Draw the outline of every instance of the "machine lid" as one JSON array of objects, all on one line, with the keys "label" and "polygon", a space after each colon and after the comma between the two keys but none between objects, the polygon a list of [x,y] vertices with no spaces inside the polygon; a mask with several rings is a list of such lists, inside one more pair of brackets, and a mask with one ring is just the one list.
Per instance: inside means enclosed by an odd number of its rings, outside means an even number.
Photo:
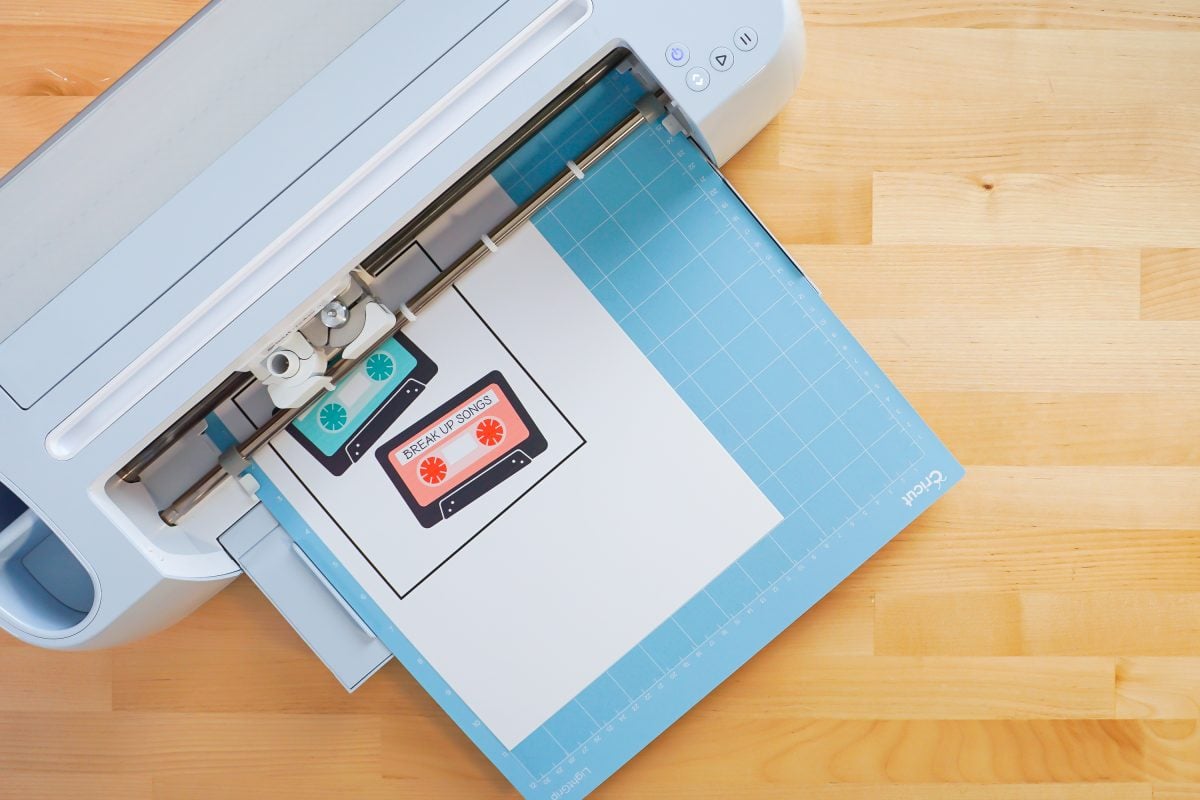
[{"label": "machine lid", "polygon": [[[6,245],[0,264],[0,294],[12,300],[0,320],[0,342],[8,339],[84,273],[386,15],[406,0],[355,0],[336,4],[315,0],[213,1],[89,106],[57,134],[0,181],[0,238]],[[26,408],[49,387],[42,381],[32,381],[28,391],[7,377],[1,383]],[[75,364],[69,362],[57,370],[56,378]],[[105,289],[119,296],[122,286],[109,286]],[[60,319],[57,323],[69,327],[74,320]]]}]

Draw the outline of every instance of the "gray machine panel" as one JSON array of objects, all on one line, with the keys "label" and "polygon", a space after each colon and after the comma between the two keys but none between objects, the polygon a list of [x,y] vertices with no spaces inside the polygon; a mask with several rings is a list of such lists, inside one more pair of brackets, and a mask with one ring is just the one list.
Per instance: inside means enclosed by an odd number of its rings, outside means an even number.
[{"label": "gray machine panel", "polygon": [[[402,0],[357,0],[334,9],[320,0],[262,0],[252,3],[212,3],[0,182],[0,232],[19,231],[21,236],[4,236],[7,251],[0,265],[0,285],[6,296],[22,298],[0,321],[0,340],[5,339],[173,196]],[[218,41],[220,58],[211,56]]]},{"label": "gray machine panel", "polygon": [[[0,216],[11,248],[0,267],[0,292],[20,299],[19,311],[0,320],[0,385],[26,409],[161,296],[426,67],[505,2],[501,0],[466,0],[453,16],[434,14],[435,0],[403,0],[427,25],[392,33],[396,56],[388,80],[366,81],[315,116],[303,104],[285,102],[397,4],[397,0],[359,0],[346,4],[271,1],[262,3],[219,3],[200,15],[178,39],[151,56],[155,68],[138,70],[0,185]],[[288,147],[255,150],[265,136],[288,141]],[[220,48],[221,58],[204,57],[204,52]],[[98,143],[107,157],[96,158]],[[134,117],[146,123],[131,128]]]},{"label": "gray machine panel", "polygon": [[[391,653],[336,593],[282,528],[275,526],[264,536],[253,526],[238,526],[221,538],[222,545],[347,690],[352,691],[392,658]],[[259,506],[251,513],[264,517],[270,516]]]}]

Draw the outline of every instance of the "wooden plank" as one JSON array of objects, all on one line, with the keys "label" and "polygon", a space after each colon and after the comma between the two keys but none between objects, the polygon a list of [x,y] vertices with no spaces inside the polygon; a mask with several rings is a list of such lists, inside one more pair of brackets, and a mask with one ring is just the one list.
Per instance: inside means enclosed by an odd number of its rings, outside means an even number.
[{"label": "wooden plank", "polygon": [[[296,640],[283,649],[258,640],[251,647],[247,641],[233,636],[210,637],[194,636],[194,644],[170,650],[138,647],[124,648],[116,654],[112,690],[112,708],[122,711],[320,713],[369,715],[383,713],[403,717],[438,713],[419,702],[420,689],[399,665],[390,664],[357,691],[350,695],[291,629],[286,630]],[[286,628],[287,622],[277,617],[277,622]]]},{"label": "wooden plank", "polygon": [[722,167],[723,173],[737,191],[758,214],[764,223],[781,241],[816,244],[864,244],[870,242],[871,230],[872,177],[869,170],[785,169],[780,162],[780,142],[784,129],[780,117]]},{"label": "wooden plank", "polygon": [[953,28],[1048,28],[1132,30],[1200,30],[1200,11],[1170,0],[1077,0],[1068,4],[1048,0],[1017,0],[1001,3],[974,3],[955,0],[804,0],[805,23],[812,26],[879,26]]},{"label": "wooden plank", "polygon": [[1107,174],[1103,175],[989,174],[978,175],[881,172],[875,175],[873,199],[873,242],[900,244],[1027,244],[1068,246],[1103,245],[1117,247],[1200,247],[1200,178]]},{"label": "wooden plank", "polygon": [[1153,800],[1200,800],[1200,783],[1195,784],[1157,784],[1152,787],[1152,794]]},{"label": "wooden plank", "polygon": [[0,6],[0,95],[93,97],[104,90],[204,6],[203,0],[166,0],[150,3],[133,0],[98,0],[92,3],[80,3],[74,0],[12,0]]},{"label": "wooden plank", "polygon": [[894,720],[729,720],[718,730],[688,717],[614,778],[607,789],[616,797],[665,795],[683,797],[755,796],[755,787],[790,788],[795,796],[805,796],[809,786],[836,782],[864,787],[926,783],[999,785],[1029,783],[1089,785],[1153,781],[1185,782],[1200,763],[1200,732],[1159,722],[1094,720],[986,720],[982,721]]},{"label": "wooden plank", "polygon": [[1092,30],[978,30],[931,28],[861,28],[815,27],[809,30],[806,68],[797,96],[805,100],[860,101],[892,103],[989,105],[1012,102],[1107,107],[1118,104],[1155,105],[1159,108],[1200,103],[1200,83],[1193,78],[1200,70],[1200,52],[1193,32],[1100,31]]},{"label": "wooden plank", "polygon": [[884,626],[876,640],[876,653],[880,655],[938,656],[1013,656],[1025,653],[1021,623],[1022,607],[1021,595],[1016,592],[991,592],[964,590],[937,592],[879,592],[876,597],[876,626]]},{"label": "wooden plank", "polygon": [[1195,588],[1195,564],[1200,562],[1200,531],[1084,530],[1011,524],[1000,530],[944,518],[936,509],[911,526],[844,582],[843,588],[859,592],[927,591],[931,585],[947,591],[994,591],[1043,590],[1092,591],[1141,590],[1189,591]]},{"label": "wooden plank", "polygon": [[799,620],[784,631],[775,640],[770,646],[794,655],[837,656],[854,656],[869,655],[874,652],[873,626],[874,622],[874,599],[872,590],[857,591],[839,588],[819,602]]},{"label": "wooden plank", "polygon": [[1200,617],[1195,613],[1200,591],[1173,592],[1161,591],[1066,592],[1058,591],[1030,591],[999,593],[965,592],[879,592],[876,597],[875,643],[879,655],[1035,656],[1039,655],[1122,656],[1200,656]]},{"label": "wooden plank", "polygon": [[1200,320],[1200,249],[1147,249],[1142,252],[1141,267],[1141,315],[1143,319]]},{"label": "wooden plank", "polygon": [[[112,706],[112,654],[107,651],[74,653],[37,649],[6,637],[0,649],[0,713],[34,711],[92,712],[110,710]],[[48,684],[55,687],[53,691],[46,691]]]},{"label": "wooden plank", "polygon": [[[752,797],[756,800],[794,800],[798,797],[808,800],[936,800],[1152,800],[1152,788],[1144,783],[1017,784],[990,784],[938,783],[892,784],[831,783],[804,785],[801,789],[762,783],[754,784]],[[695,787],[696,793],[688,797],[724,799],[733,795],[721,794],[729,790],[724,787],[717,788]],[[637,797],[650,799],[679,797],[674,790],[661,788],[657,791],[639,791]]]},{"label": "wooden plank", "polygon": [[922,391],[908,394],[908,398],[943,441],[952,442],[955,455],[962,462],[974,465],[1011,466],[1200,466],[1200,439],[1178,435],[1181,430],[1200,430],[1200,394],[1161,392],[1120,393],[1080,392]]},{"label": "wooden plank", "polygon": [[824,244],[863,244],[871,241],[872,181],[870,173],[814,172],[745,166],[734,160],[724,172],[731,183],[751,208],[755,208],[766,226],[782,241],[793,243]]},{"label": "wooden plank", "polygon": [[54,772],[60,774],[88,774],[101,770],[110,774],[192,775],[202,771],[235,773],[251,766],[254,780],[268,785],[273,780],[325,774],[378,772],[381,736],[378,723],[361,715],[219,713],[189,714],[102,712],[78,712],[15,712],[0,716],[0,772]]},{"label": "wooden plank", "polygon": [[[802,656],[777,646],[769,648],[724,683],[718,692],[719,701],[697,709],[695,713],[718,729],[726,720],[809,719],[1109,719],[1115,703],[1113,658],[902,657]],[[763,685],[773,687],[769,693],[762,692]]]},{"label": "wooden plank", "polygon": [[[376,773],[346,769],[315,770],[296,764],[298,768],[294,774],[272,776],[268,779],[261,778],[255,772],[244,770],[229,770],[224,772],[202,769],[154,776],[151,796],[156,800],[257,800],[265,798],[350,798],[354,800],[394,800],[393,784]],[[432,793],[436,789],[427,783],[425,788]],[[117,795],[112,795],[113,800],[124,800]],[[82,797],[97,797],[86,794]]]},{"label": "wooden plank", "polygon": [[1042,248],[1013,247],[861,246],[798,245],[789,247],[790,253],[819,287],[825,300],[844,320],[879,319],[1138,319],[1142,274],[1140,254],[1136,249]]},{"label": "wooden plank", "polygon": [[96,96],[117,80],[172,32],[173,26],[140,27],[111,26],[102,31],[73,29],[55,25],[0,25],[0,95]]},{"label": "wooden plank", "polygon": [[917,102],[898,102],[831,99],[809,100],[799,96],[786,107],[778,133],[778,157],[781,165],[799,169],[987,174],[1007,172],[1049,174],[1105,173],[1172,175],[1200,173],[1200,152],[1193,144],[1193,133],[1200,125],[1200,104],[1156,105],[1133,101],[1077,103],[997,99],[981,96],[952,103],[934,99]]},{"label": "wooden plank", "polygon": [[418,800],[436,796],[472,800],[476,798],[510,798],[514,796],[513,788],[497,769],[479,755],[473,743],[448,718],[443,716],[413,724],[385,716],[381,719],[383,756],[381,760],[382,771],[394,798],[410,798]]},{"label": "wooden plank", "polygon": [[114,800],[150,800],[153,796],[153,776],[149,774],[64,773],[52,770],[40,771],[30,771],[6,770],[0,777],[0,796],[25,800],[62,800],[66,798],[110,798]]},{"label": "wooden plank", "polygon": [[1192,362],[1200,336],[1200,324],[1191,322],[951,319],[846,320],[849,328],[903,392],[951,391],[956,392],[1054,392],[1058,393],[1147,391],[1174,394],[1200,392],[1200,372]]},{"label": "wooden plank", "polygon": [[83,35],[90,35],[91,30],[103,32],[114,28],[141,27],[167,28],[170,32],[185,22],[206,4],[205,0],[73,0],[6,0],[0,7],[0,26],[52,26],[64,29],[63,41]]},{"label": "wooden plank", "polygon": [[1188,467],[1035,467],[971,466],[964,480],[934,506],[928,522],[942,528],[983,530],[1000,533],[1027,530],[1033,520],[1038,530],[1142,531],[1145,536],[1157,531],[1196,532],[1200,514],[1200,469]]},{"label": "wooden plank", "polygon": [[1200,658],[1177,657],[1173,658],[1132,657],[1118,659],[1116,671],[1116,717],[1131,719],[1195,719],[1200,717]]}]

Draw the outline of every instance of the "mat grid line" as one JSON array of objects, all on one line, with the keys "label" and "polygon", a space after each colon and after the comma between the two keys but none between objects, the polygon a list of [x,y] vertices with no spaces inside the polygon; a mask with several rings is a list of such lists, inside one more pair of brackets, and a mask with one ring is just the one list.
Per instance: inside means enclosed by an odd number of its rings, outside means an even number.
[{"label": "mat grid line", "polygon": [[[689,642],[690,650],[668,665],[646,647],[649,637],[634,648],[656,669],[658,676],[639,693],[626,686],[614,672],[622,660],[601,674],[617,687],[629,702],[602,723],[577,697],[541,727],[563,755],[544,771],[524,766],[543,783],[588,750],[587,746],[638,706],[656,685],[660,687],[693,658],[703,658],[703,651],[776,588],[812,560],[885,493],[889,493],[905,471],[927,454],[923,446],[904,430],[904,422],[865,374],[825,328],[825,321],[801,303],[808,295],[781,278],[780,266],[770,255],[779,245],[749,240],[739,227],[740,219],[728,213],[729,203],[718,202],[723,184],[711,186],[695,175],[701,165],[684,160],[688,148],[672,149],[666,133],[658,126],[642,128],[591,169],[585,179],[572,185],[534,217],[535,226],[550,220],[570,241],[562,251],[565,258],[577,248],[601,276],[585,285],[594,292],[603,287],[613,291],[629,311],[616,320],[628,331],[631,319],[641,324],[648,345],[636,341],[648,357],[661,350],[660,358],[670,358],[683,377],[662,376],[676,389],[690,382],[712,409],[701,418],[711,430],[718,417],[725,425],[731,456],[745,450],[767,468],[762,478],[751,478],[761,487],[773,480],[789,497],[794,507],[784,517],[802,516],[819,537],[796,558],[788,551],[796,548],[777,539],[774,529],[759,542],[770,541],[787,566],[773,579],[763,582],[738,559],[721,577],[735,570],[756,592],[735,609],[727,610],[706,585],[693,599],[704,597],[723,619],[707,634],[697,639],[678,618],[686,605],[666,620]],[[796,401],[780,406],[760,390],[757,382],[784,361],[804,383],[797,396],[811,392],[831,418],[818,430],[806,435],[783,415]],[[614,163],[624,168],[637,181],[637,191],[612,209],[600,200],[587,178]],[[673,228],[696,253],[692,259],[668,276],[643,249],[656,237]],[[717,344],[714,352],[689,370],[682,366],[671,351],[669,340],[694,323]],[[799,449],[788,459],[770,468],[751,442],[778,419],[799,442]],[[721,287],[707,301],[694,307],[682,296],[673,280],[698,260],[710,269]],[[649,187],[676,168],[680,167],[700,195],[671,215]],[[611,278],[637,255],[650,264],[662,282],[637,302]],[[724,222],[725,231],[702,248],[680,223],[688,213],[707,200]],[[777,352],[766,365],[751,371],[726,346],[753,329],[763,333]],[[804,452],[825,472],[827,479],[802,499],[781,478],[782,471]],[[755,314],[734,286],[753,272],[767,268],[781,294]],[[615,225],[633,245],[633,251],[610,264],[588,252],[586,241],[607,225]],[[848,432],[857,450],[837,469],[831,468],[809,445],[838,426]],[[731,335],[721,336],[700,316],[724,295],[734,299],[749,321]],[[731,232],[752,257],[745,269],[730,277],[712,264],[710,250]],[[737,408],[736,398],[748,388],[754,389],[772,412],[754,429],[744,433],[727,416]],[[649,198],[667,222],[639,237],[617,217],[639,198]],[[841,480],[848,470],[865,457],[885,482],[863,502],[857,501]],[[819,331],[819,341],[833,353],[832,364],[810,378],[791,355],[799,344]],[[823,524],[814,517],[807,505],[829,487],[836,487],[854,511],[834,524]],[[868,443],[846,423],[846,416],[871,398],[888,417],[880,432]],[[574,747],[567,747],[550,729],[556,718],[576,707],[593,723],[593,730]],[[559,218],[558,209],[577,192],[585,192],[604,213],[593,225],[575,230],[570,219]],[[808,326],[786,348],[763,321],[788,304],[802,315]],[[696,378],[722,355],[737,368],[737,375],[720,402]],[[687,312],[682,321],[662,333],[653,323],[647,303],[667,290]],[[917,453],[901,466],[886,469],[871,451],[898,430]],[[640,170],[624,157],[631,147],[651,136],[671,158],[658,170]],[[836,403],[820,389],[820,383],[839,369],[847,370],[864,389],[846,403]],[[537,163],[540,170],[549,170],[547,159],[554,159],[558,169],[569,158],[556,143],[547,140],[552,152]],[[783,269],[796,270],[785,254]],[[612,103],[628,102],[623,94]]]},{"label": "mat grid line", "polygon": [[[668,219],[667,223],[648,235],[647,239],[652,239],[663,232],[666,228],[674,226],[697,252],[697,258],[703,258],[712,245],[701,249],[677,223],[691,208],[707,199],[711,201],[709,193],[701,183],[695,179],[690,169],[685,168],[685,172],[691,178],[695,187],[700,190],[701,196],[686,206],[673,217],[670,216],[655,197],[647,191],[651,184],[670,170],[673,165],[684,166],[677,160],[662,169],[649,178],[644,179],[623,159],[619,151],[611,154],[609,158],[622,164],[641,185],[642,191],[609,212],[607,216],[589,230],[582,238],[592,234],[607,222],[611,221],[622,229],[635,245],[635,251],[621,261],[605,274],[604,280],[608,280],[609,276],[630,260],[637,254],[645,255],[643,251],[644,243],[639,244],[633,237],[629,230],[615,216],[643,193],[661,210]],[[749,386],[753,387],[755,378],[763,374],[780,359],[785,359],[799,371],[801,367],[788,356],[787,351],[769,331],[765,331],[766,335],[779,350],[781,354],[766,366],[752,375],[746,373],[744,367],[729,353],[725,344],[699,316],[707,308],[711,307],[716,300],[715,296],[664,337],[660,336],[651,329],[650,333],[657,339],[659,346],[665,345],[667,339],[694,321],[718,342],[718,351],[694,369],[687,373],[685,380],[694,380],[695,376],[716,358],[720,353],[730,357],[747,378],[747,382],[742,388]],[[760,326],[763,318],[778,305],[796,299],[787,286],[783,286],[784,294],[757,316],[751,313],[743,301],[734,294],[733,296],[750,317],[750,321],[737,332],[728,338],[732,341],[756,325]],[[742,445],[753,449],[749,440],[769,426],[774,420],[778,419],[788,426],[797,437],[803,439],[801,435],[783,415],[781,409],[776,409],[776,414],[765,419],[758,428],[745,435],[738,433]],[[830,480],[818,487],[803,499],[798,498],[785,483],[782,488],[790,495],[794,501],[801,505],[830,484],[836,482],[840,490],[850,496],[843,485],[837,482],[837,476],[843,473],[851,465],[848,464],[836,472],[830,472]],[[810,438],[816,439],[836,425],[843,422],[845,415],[853,406],[839,414],[828,404],[828,400],[818,392],[816,396],[835,417],[825,426]],[[758,264],[751,264],[729,282],[722,275],[716,274],[717,279],[721,281],[723,288],[728,291],[732,291],[732,284],[756,268],[763,266],[761,259]],[[867,447],[862,444],[853,430],[848,427],[846,428],[862,448],[862,454],[871,459],[872,463],[884,474],[889,474],[878,462]],[[621,292],[620,288],[613,285],[614,290],[621,294],[626,303],[632,308],[631,313],[637,314],[644,324],[638,310],[651,300],[657,292],[636,305]],[[844,358],[835,362],[820,375],[808,381],[809,388],[814,387],[816,383],[840,366],[849,364]],[[715,407],[715,413],[720,411],[737,397],[736,393],[729,399],[721,403],[716,403],[703,387],[698,388]],[[671,285],[669,277],[664,275],[665,285],[657,291],[671,290],[680,302],[686,306],[686,302]],[[742,234],[738,232],[722,209],[717,205],[718,211],[725,217],[732,231],[746,244],[752,247]],[[600,199],[586,182],[577,185],[576,191],[587,191],[601,205]],[[806,311],[805,315],[814,326],[804,333],[801,339],[811,335],[821,327]],[[865,391],[855,402],[869,395],[875,396],[876,400],[883,404],[883,400],[876,395],[871,387],[864,383]],[[575,242],[575,247],[582,247],[582,240],[578,238],[564,225],[563,227]],[[635,136],[653,135],[655,131],[643,128]],[[562,226],[562,221],[557,219],[552,207],[545,212]],[[782,467],[771,471],[767,478],[777,478]],[[805,441],[803,450],[816,457]],[[899,425],[893,414],[893,423]],[[826,342],[832,343],[826,336]],[[593,285],[588,289],[595,289]],[[674,388],[679,386],[673,383]]]}]

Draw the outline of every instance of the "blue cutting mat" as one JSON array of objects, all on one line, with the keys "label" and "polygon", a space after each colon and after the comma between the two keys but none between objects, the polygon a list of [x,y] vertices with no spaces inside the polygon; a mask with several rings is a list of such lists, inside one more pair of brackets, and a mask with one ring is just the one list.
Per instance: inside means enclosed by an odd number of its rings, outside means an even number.
[{"label": "blue cutting mat", "polygon": [[[513,751],[532,778],[525,786],[529,797],[547,796],[569,783],[573,793],[600,782],[866,559],[962,475],[961,468],[822,301],[819,294],[691,141],[656,124],[644,126],[533,218],[537,228],[786,519],[779,526]],[[614,73],[579,102],[577,108],[519,151],[494,175],[515,202],[522,202],[626,114],[644,91],[631,74]]]},{"label": "blue cutting mat", "polygon": [[[542,234],[784,516],[783,522],[511,752],[504,747],[384,616],[256,465],[262,500],[339,591],[464,731],[527,798],[580,797],[597,786],[873,554],[962,476],[961,468],[822,301],[818,293],[689,140],[649,124],[630,137],[533,219]],[[629,111],[642,91],[632,76],[613,74],[497,170],[495,177],[515,201],[523,200]],[[224,447],[231,439],[214,417],[209,432]]]}]

